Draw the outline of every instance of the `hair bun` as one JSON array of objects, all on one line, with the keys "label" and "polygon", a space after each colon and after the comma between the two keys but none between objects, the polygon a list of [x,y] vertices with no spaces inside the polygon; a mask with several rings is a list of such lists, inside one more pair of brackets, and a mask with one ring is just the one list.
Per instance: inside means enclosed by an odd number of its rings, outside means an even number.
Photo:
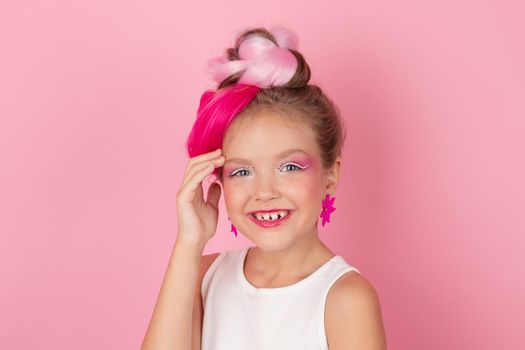
[{"label": "hair bun", "polygon": [[[235,50],[227,49],[227,55],[213,58],[208,61],[208,72],[212,74],[212,78],[220,85],[227,79],[233,76],[237,83],[253,85],[263,88],[278,86],[284,86],[292,81],[296,75],[299,65],[303,68],[306,64],[296,49],[298,48],[298,37],[293,31],[281,26],[275,26],[268,30],[261,28],[257,28],[245,31],[237,38]],[[306,83],[309,79],[309,68],[308,73]]]},{"label": "hair bun", "polygon": [[299,41],[297,34],[285,27],[280,26],[275,26],[268,30],[273,34],[273,35],[279,47],[289,49],[297,50]]}]

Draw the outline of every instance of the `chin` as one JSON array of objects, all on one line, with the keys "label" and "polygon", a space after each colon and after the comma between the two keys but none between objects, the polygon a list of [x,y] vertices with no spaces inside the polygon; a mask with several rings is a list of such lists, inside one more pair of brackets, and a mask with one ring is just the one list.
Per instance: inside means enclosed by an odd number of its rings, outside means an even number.
[{"label": "chin", "polygon": [[294,244],[294,241],[298,238],[291,237],[290,235],[286,235],[282,232],[283,233],[276,231],[272,234],[266,233],[267,234],[258,233],[251,237],[246,237],[251,241],[261,250],[270,252],[277,251],[281,251],[286,249]]}]

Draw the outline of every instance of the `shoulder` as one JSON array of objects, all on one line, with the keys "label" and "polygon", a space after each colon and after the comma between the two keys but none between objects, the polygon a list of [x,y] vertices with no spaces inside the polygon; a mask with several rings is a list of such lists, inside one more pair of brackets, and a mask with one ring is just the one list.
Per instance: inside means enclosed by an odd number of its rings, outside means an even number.
[{"label": "shoulder", "polygon": [[201,257],[199,270],[197,279],[196,284],[195,293],[195,297],[200,296],[198,297],[202,297],[201,292],[202,285],[204,277],[212,264],[217,259],[220,254],[221,253],[215,253],[211,254],[203,255]]},{"label": "shoulder", "polygon": [[192,333],[191,337],[192,341],[192,349],[196,348],[200,349],[201,344],[202,330],[202,323],[204,312],[201,292],[201,288],[204,276],[208,270],[211,265],[220,254],[221,253],[213,253],[215,254],[202,255],[201,257],[199,271],[195,289],[194,293],[194,301],[192,313]]},{"label": "shoulder", "polygon": [[356,271],[352,271],[345,274],[334,283],[327,296],[325,311],[325,330],[330,350],[336,350],[352,348],[357,348],[365,350],[386,350],[386,341],[378,294],[373,286],[366,278]]},{"label": "shoulder", "polygon": [[218,257],[221,253],[214,253],[212,254],[202,255],[200,265],[200,271],[199,276],[201,280],[203,280],[202,279],[209,268]]}]

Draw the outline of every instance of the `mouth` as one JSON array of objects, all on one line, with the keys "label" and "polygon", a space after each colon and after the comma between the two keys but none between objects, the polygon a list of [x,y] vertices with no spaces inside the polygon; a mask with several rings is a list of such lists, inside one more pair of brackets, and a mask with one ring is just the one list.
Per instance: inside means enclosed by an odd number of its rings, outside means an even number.
[{"label": "mouth", "polygon": [[263,212],[265,211],[258,212],[254,212],[247,214],[253,222],[262,227],[267,228],[275,227],[280,225],[288,220],[288,219],[294,211],[293,210],[283,209],[284,210],[279,210],[268,213]]}]

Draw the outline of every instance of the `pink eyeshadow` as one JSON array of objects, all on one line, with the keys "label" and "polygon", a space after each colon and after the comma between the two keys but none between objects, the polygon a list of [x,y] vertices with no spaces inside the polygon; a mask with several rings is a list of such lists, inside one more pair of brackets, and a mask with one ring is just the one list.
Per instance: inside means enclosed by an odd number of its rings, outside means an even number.
[{"label": "pink eyeshadow", "polygon": [[[288,158],[283,161],[283,163],[285,163],[292,162],[297,164],[304,168],[306,168],[302,170],[311,169],[313,165],[315,167],[316,163],[315,160],[309,157],[303,156],[297,156],[289,158]],[[230,165],[226,165],[224,166],[223,167],[223,172],[228,174],[234,171],[240,167],[242,167],[242,165],[236,165],[234,166]]]},{"label": "pink eyeshadow", "polygon": [[289,161],[296,163],[301,166],[310,168],[314,163],[310,158],[304,157],[295,157],[291,160]]},{"label": "pink eyeshadow", "polygon": [[223,172],[227,174],[231,173],[232,172],[236,169],[238,168],[236,167],[230,166],[227,166],[223,167]]}]

